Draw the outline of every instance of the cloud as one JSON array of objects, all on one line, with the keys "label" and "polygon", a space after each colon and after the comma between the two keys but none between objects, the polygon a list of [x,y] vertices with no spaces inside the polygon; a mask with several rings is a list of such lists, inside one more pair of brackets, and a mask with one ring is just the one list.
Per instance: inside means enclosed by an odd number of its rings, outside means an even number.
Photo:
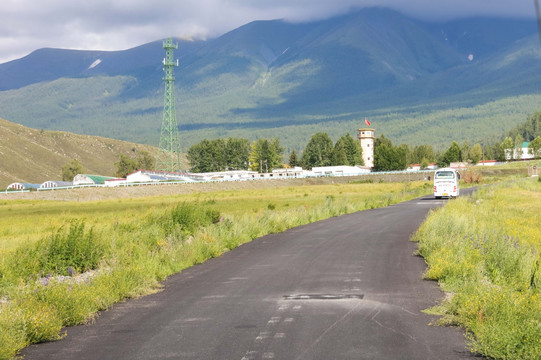
[{"label": "cloud", "polygon": [[471,16],[507,16],[532,18],[535,12],[533,2],[529,0],[367,0],[260,0],[157,0],[150,2],[146,0],[51,0],[45,1],[23,0],[1,0],[0,5],[0,63],[23,56],[36,49],[45,47],[111,50],[125,49],[151,41],[171,36],[205,38],[217,36],[253,20],[283,19],[294,22],[322,19],[347,12],[351,9],[372,6],[380,6],[392,8],[408,15],[428,21],[443,20]]}]

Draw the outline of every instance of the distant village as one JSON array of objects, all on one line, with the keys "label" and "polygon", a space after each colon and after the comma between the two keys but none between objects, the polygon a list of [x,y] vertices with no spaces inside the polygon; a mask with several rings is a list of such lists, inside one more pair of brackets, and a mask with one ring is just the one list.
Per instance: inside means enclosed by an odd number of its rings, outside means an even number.
[{"label": "distant village", "polygon": [[[263,173],[247,170],[239,170],[203,173],[177,172],[168,172],[142,169],[129,174],[124,178],[118,178],[99,175],[83,174],[76,175],[72,182],[51,180],[38,184],[18,182],[14,182],[7,187],[6,191],[19,191],[67,189],[67,188],[101,186],[108,187],[181,183],[263,180],[295,178],[328,177],[354,176],[382,174],[382,172],[372,172],[373,163],[374,129],[359,129],[359,138],[363,152],[363,160],[367,166],[337,166],[313,167],[310,171],[299,167],[275,169],[267,173]],[[529,143],[524,141],[521,149],[516,149],[511,153],[506,154],[507,160],[529,160],[535,158],[528,149]],[[431,163],[424,168],[419,164],[412,164],[404,171],[383,172],[392,173],[430,172],[438,168],[436,163]],[[502,163],[495,160],[481,160],[474,166],[494,166]],[[472,165],[467,163],[451,163],[450,167],[460,169]]]}]

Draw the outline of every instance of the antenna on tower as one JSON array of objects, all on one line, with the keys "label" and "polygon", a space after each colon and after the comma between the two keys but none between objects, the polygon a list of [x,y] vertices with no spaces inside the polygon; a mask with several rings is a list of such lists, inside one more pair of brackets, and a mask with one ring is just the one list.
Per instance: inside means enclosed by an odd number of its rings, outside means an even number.
[{"label": "antenna on tower", "polygon": [[174,88],[174,69],[178,64],[178,60],[174,61],[174,50],[178,48],[178,44],[173,44],[172,38],[168,38],[163,43],[163,47],[166,51],[166,55],[163,61],[163,67],[165,74],[163,79],[165,87],[164,100],[164,108],[159,146],[160,150],[157,156],[156,163],[156,169],[164,171],[180,171],[180,144],[177,119],[176,118]]}]

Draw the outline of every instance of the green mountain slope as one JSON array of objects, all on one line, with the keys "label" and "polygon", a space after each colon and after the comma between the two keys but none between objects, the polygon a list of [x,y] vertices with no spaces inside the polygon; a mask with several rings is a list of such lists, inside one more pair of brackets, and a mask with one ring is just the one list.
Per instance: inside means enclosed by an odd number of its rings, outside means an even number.
[{"label": "green mountain slope", "polygon": [[[207,137],[243,136],[252,139],[275,136],[288,148],[302,149],[312,134],[319,131],[327,131],[334,139],[363,125],[363,117],[369,117],[378,133],[384,133],[396,143],[404,142],[443,145],[450,139],[478,141],[507,132],[536,110],[541,89],[541,57],[535,22],[523,20],[474,18],[446,23],[425,23],[383,8],[372,8],[317,22],[294,24],[278,21],[259,21],[248,24],[213,40],[194,42],[180,41],[177,54],[181,64],[176,70],[176,95],[177,113],[183,149]],[[120,52],[82,52],[50,49],[38,51],[20,60],[0,65],[0,116],[29,127],[105,136],[142,143],[158,144],[163,106],[162,57],[161,41]]]}]

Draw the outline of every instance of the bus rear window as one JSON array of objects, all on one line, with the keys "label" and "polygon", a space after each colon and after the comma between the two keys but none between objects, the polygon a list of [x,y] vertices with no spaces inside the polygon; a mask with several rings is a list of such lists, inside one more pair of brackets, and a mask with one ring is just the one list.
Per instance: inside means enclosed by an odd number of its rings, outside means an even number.
[{"label": "bus rear window", "polygon": [[436,172],[435,177],[435,179],[454,179],[454,173],[451,171],[442,171],[440,172]]}]

